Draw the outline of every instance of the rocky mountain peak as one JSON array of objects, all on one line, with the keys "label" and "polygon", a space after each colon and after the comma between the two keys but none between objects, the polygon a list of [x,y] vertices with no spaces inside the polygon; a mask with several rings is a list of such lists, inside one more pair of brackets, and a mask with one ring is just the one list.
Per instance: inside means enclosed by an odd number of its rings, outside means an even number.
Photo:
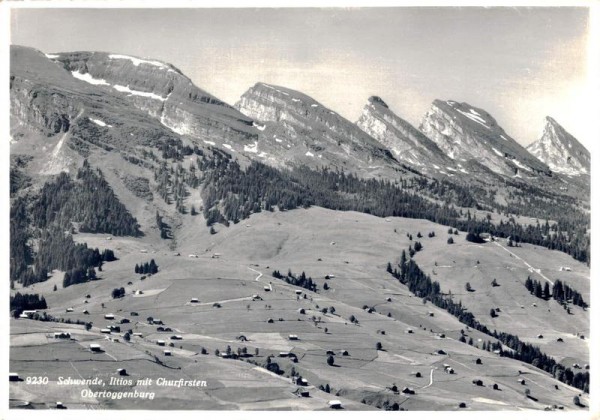
[{"label": "rocky mountain peak", "polygon": [[371,96],[365,106],[357,124],[365,132],[389,149],[397,159],[425,173],[448,175],[455,176],[451,173],[461,170],[452,160],[448,158],[438,146],[412,125],[395,114],[379,96]]},{"label": "rocky mountain peak", "polygon": [[551,117],[547,116],[545,119],[546,123],[541,138],[528,146],[527,149],[530,153],[546,164],[555,172],[562,173],[566,175],[578,175],[589,174],[590,170],[590,153],[578,140],[569,133],[555,120]]},{"label": "rocky mountain peak", "polygon": [[516,177],[530,177],[550,173],[549,168],[533,156],[505,132],[491,115],[484,110],[464,102],[435,100],[423,119],[420,128],[423,133],[437,144],[450,158],[460,161],[466,161],[472,159],[501,175]]},{"label": "rocky mountain peak", "polygon": [[370,173],[374,170],[394,170],[397,164],[389,152],[381,144],[361,130],[354,124],[311,97],[296,90],[260,82],[256,84],[246,91],[235,105],[238,110],[255,121],[256,128],[261,131],[257,148],[264,152],[265,159],[282,164],[305,164],[311,166],[329,166],[333,168],[350,167],[357,173]]},{"label": "rocky mountain peak", "polygon": [[50,60],[63,66],[74,78],[96,87],[110,91],[128,99],[139,109],[158,119],[162,124],[179,134],[206,138],[206,125],[212,127],[209,136],[234,138],[241,137],[247,139],[255,138],[256,134],[251,121],[229,105],[196,86],[192,81],[173,65],[154,59],[136,57],[128,55],[82,51],[46,55]]},{"label": "rocky mountain peak", "polygon": [[372,96],[368,99],[369,103],[370,103],[379,105],[386,108],[389,108],[389,106],[385,103],[381,97],[377,96]]}]

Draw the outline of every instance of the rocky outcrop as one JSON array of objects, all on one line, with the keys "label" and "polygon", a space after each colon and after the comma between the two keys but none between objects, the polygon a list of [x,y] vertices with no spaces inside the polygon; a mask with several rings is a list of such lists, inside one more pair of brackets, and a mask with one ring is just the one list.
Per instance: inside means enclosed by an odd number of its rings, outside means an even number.
[{"label": "rocky outcrop", "polygon": [[60,76],[61,70],[57,65],[49,61],[41,52],[27,48],[11,47],[10,104],[10,112],[12,123],[40,132],[48,136],[66,132],[70,129],[71,120],[80,112],[82,106],[81,102],[70,97],[61,89],[57,89],[55,85],[48,84],[41,80],[39,74],[43,74],[45,78],[55,79]]},{"label": "rocky outcrop", "polygon": [[551,117],[546,117],[546,122],[543,133],[540,139],[527,146],[528,151],[542,162],[549,166],[552,171],[563,174],[575,176],[582,175],[589,175],[590,171],[590,153],[582,144]]},{"label": "rocky outcrop", "polygon": [[257,128],[261,133],[256,147],[265,158],[283,164],[306,164],[313,167],[324,166],[341,169],[346,168],[354,172],[366,173],[381,169],[390,170],[398,170],[398,164],[387,149],[352,123],[307,95],[287,88],[262,83],[258,83],[244,93],[235,105],[242,113],[256,121]]},{"label": "rocky outcrop", "polygon": [[539,161],[507,134],[497,123],[493,117],[485,111],[465,103],[450,101],[435,100],[420,125],[420,130],[433,141],[451,158],[458,161],[466,161],[473,159],[494,172],[502,175],[514,177],[530,177],[550,175],[550,170],[547,165]]},{"label": "rocky outcrop", "polygon": [[158,61],[123,55],[94,52],[74,52],[47,55],[53,60],[60,64],[77,79],[98,87],[104,87],[127,98],[139,109],[158,119],[161,123],[179,134],[204,139],[214,138],[246,141],[257,137],[257,132],[252,126],[252,121],[224,102],[195,86],[192,81],[172,65]]},{"label": "rocky outcrop", "polygon": [[456,162],[446,156],[442,150],[431,140],[406,121],[396,115],[380,97],[374,96],[369,98],[357,123],[360,128],[391,151],[396,159],[416,168],[423,173],[448,175],[454,172],[466,172],[462,165],[458,166]]}]

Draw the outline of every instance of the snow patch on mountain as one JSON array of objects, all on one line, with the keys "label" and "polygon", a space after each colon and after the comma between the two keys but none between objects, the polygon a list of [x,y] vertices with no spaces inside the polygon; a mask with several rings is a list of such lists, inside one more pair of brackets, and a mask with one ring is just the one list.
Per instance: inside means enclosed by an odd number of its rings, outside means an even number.
[{"label": "snow patch on mountain", "polygon": [[81,73],[77,71],[74,71],[70,73],[76,78],[90,84],[95,85],[110,85],[103,79],[96,79],[92,77],[89,73]]},{"label": "snow patch on mountain", "polygon": [[491,128],[489,126],[485,124],[486,120],[480,117],[479,114],[474,113],[476,114],[470,113],[474,110],[471,109],[471,112],[465,112],[459,109],[455,109],[457,111],[468,118],[480,124],[486,128],[489,129]]},{"label": "snow patch on mountain", "polygon": [[492,147],[492,149],[494,152],[495,153],[499,156],[502,157],[504,156],[503,153],[502,153],[497,149],[494,147]]},{"label": "snow patch on mountain", "polygon": [[112,125],[110,125],[101,120],[92,118],[88,118],[90,121],[97,125],[101,127],[112,127]]},{"label": "snow patch on mountain", "polygon": [[141,64],[146,64],[158,67],[162,69],[168,69],[169,67],[164,63],[157,61],[140,59],[138,58],[125,55],[115,54],[110,54],[107,56],[111,59],[119,59],[128,60],[132,62],[134,66],[138,66]]},{"label": "snow patch on mountain", "polygon": [[163,101],[163,102],[167,100],[167,98],[164,98],[151,92],[145,92],[141,91],[133,90],[129,88],[129,85],[125,86],[119,85],[114,85],[113,88],[118,91],[124,93],[131,95],[150,98],[153,99]]},{"label": "snow patch on mountain", "polygon": [[530,169],[521,163],[519,160],[515,159],[511,159],[511,160],[515,165],[521,169],[529,171]]},{"label": "snow patch on mountain", "polygon": [[258,141],[255,141],[253,145],[249,146],[250,145],[244,145],[244,150],[245,152],[254,153],[254,154],[258,153]]}]

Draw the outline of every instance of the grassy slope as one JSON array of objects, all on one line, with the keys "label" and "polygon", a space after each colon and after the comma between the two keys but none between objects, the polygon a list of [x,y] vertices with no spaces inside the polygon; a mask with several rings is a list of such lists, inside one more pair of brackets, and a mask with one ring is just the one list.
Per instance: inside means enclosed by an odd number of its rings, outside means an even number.
[{"label": "grassy slope", "polygon": [[[267,355],[292,349],[301,361],[294,367],[314,385],[327,383],[359,403],[363,398],[395,402],[408,409],[453,409],[464,399],[470,409],[540,408],[555,403],[574,409],[571,400],[577,392],[531,366],[499,357],[457,341],[464,326],[444,311],[423,303],[384,271],[387,261],[394,261],[410,243],[405,233],[423,233],[424,250],[415,257],[426,272],[436,269],[443,290],[460,294],[464,304],[489,326],[518,334],[523,339],[530,339],[559,360],[569,354],[582,364],[588,361],[587,341],[569,337],[574,325],[586,334],[589,329],[589,314],[576,309],[571,316],[555,304],[539,301],[537,306],[511,307],[507,302],[530,303],[533,299],[521,283],[529,273],[525,265],[494,244],[475,246],[465,243],[463,233],[452,246],[446,244],[446,228],[426,221],[393,218],[383,219],[351,212],[343,213],[314,208],[309,210],[257,215],[210,236],[200,216],[180,218],[182,225],[177,236],[179,257],[169,249],[170,241],[159,241],[155,232],[141,239],[115,238],[109,241],[105,235],[76,235],[76,239],[94,246],[113,248],[120,260],[105,265],[101,281],[51,292],[53,280],[30,288],[45,295],[54,315],[65,316],[65,307],[73,307],[77,318],[94,321],[96,339],[100,339],[97,329],[110,323],[102,318],[106,312],[128,317],[131,310],[140,312],[131,328],[145,334],[132,345],[109,343],[119,362],[91,363],[100,375],[111,375],[117,367],[126,366],[134,375],[159,377],[173,374],[172,370],[152,363],[145,351],[161,356],[162,349],[152,342],[162,335],[168,341],[171,333],[158,333],[144,322],[149,315],[162,319],[185,339],[174,343],[184,348],[169,359],[169,365],[180,366],[187,375],[209,381],[209,387],[192,395],[171,395],[160,389],[162,409],[185,398],[190,408],[236,408],[259,409],[288,406],[291,399],[304,408],[321,409],[332,396],[311,390],[318,398],[303,400],[290,394],[296,387],[278,378],[250,369],[255,366],[239,361],[226,361],[214,357],[215,348],[223,351],[227,345],[260,349],[259,362]],[[537,267],[542,261],[572,266],[571,278],[563,278],[588,297],[589,275],[586,267],[559,253],[526,246],[511,250]],[[269,276],[273,269],[298,273],[303,270],[322,286],[327,273],[337,277],[327,281],[331,288],[298,301],[293,287]],[[10,369],[24,372],[36,365],[36,372],[44,371],[52,378],[68,360],[34,365],[17,361],[24,353],[15,346]],[[160,267],[160,273],[142,281],[133,272],[134,264],[155,258]],[[112,300],[109,291],[119,286],[146,291],[144,295]],[[21,325],[33,324],[44,331],[57,325],[15,321],[11,329],[13,344],[22,334]],[[401,388],[408,385],[417,391],[416,396],[395,396],[385,388],[395,382]],[[22,383],[12,390],[11,398],[35,400],[24,396]],[[327,367],[325,350],[334,350],[336,367]],[[337,315],[322,315],[317,307],[335,306]],[[489,307],[501,307],[500,318],[489,320]],[[443,374],[443,362],[454,366],[456,375]],[[151,219],[155,210],[133,209],[134,213],[145,214]],[[377,313],[369,314],[361,309],[364,304],[375,306]],[[470,281],[476,292],[464,293],[464,281]],[[289,374],[289,360],[275,358]],[[486,387],[475,387],[470,381],[481,377]],[[527,386],[538,403],[522,396]],[[250,341],[242,344],[234,338],[242,332]],[[249,375],[254,387],[243,381],[235,388],[235,382]],[[466,331],[476,341],[487,338],[476,332]],[[358,327],[346,321],[353,314],[360,320]],[[195,359],[204,366],[201,374],[194,371]],[[298,334],[300,342],[287,341],[287,334]],[[210,351],[208,356],[196,355],[202,345]],[[488,283],[495,277],[502,286],[492,289]],[[275,289],[270,293],[262,289],[271,281]],[[321,316],[323,322],[315,326],[311,316]],[[342,400],[348,408],[366,406]],[[189,304],[190,297],[199,297],[201,304]],[[252,302],[252,295],[259,294],[265,301]],[[127,191],[114,190],[127,202]],[[518,376],[527,379],[526,387],[517,383]],[[87,305],[82,302],[86,292],[92,295]],[[556,335],[564,336],[565,343],[555,343]],[[502,391],[491,390],[491,383],[498,383]],[[450,356],[432,354],[443,348]],[[436,231],[436,238],[427,238],[427,231]],[[476,357],[483,359],[483,366],[473,364]],[[374,350],[378,340],[386,351]],[[338,355],[341,349],[349,350],[350,356]],[[55,355],[35,356],[53,361]],[[219,309],[211,307],[216,300],[223,305]],[[70,351],[82,352],[74,342]],[[38,395],[40,402],[55,399]],[[83,308],[90,310],[90,316],[81,315]],[[447,339],[439,339],[438,332],[445,332]],[[187,258],[189,253],[199,254],[199,258]],[[306,315],[298,314],[299,307],[306,309]],[[545,340],[532,337],[543,332]],[[407,328],[414,328],[415,334],[406,334]],[[116,404],[125,408],[128,399]],[[267,318],[276,319],[274,324],[266,323]],[[51,350],[57,345],[42,344]],[[419,371],[422,379],[410,374]],[[428,386],[433,370],[433,385]]]}]

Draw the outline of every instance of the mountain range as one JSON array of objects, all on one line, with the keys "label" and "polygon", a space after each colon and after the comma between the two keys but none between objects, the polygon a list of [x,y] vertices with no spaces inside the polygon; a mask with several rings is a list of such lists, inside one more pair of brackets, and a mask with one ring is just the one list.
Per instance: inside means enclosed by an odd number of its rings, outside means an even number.
[{"label": "mountain range", "polygon": [[[122,142],[124,128],[133,124],[136,130],[153,128],[150,138],[180,136],[277,167],[300,165],[332,168],[370,177],[394,178],[400,173],[416,173],[435,178],[445,178],[464,184],[484,182],[493,185],[506,178],[550,189],[569,190],[559,180],[561,175],[585,177],[589,174],[589,152],[550,117],[541,139],[525,149],[509,136],[486,111],[465,103],[435,100],[417,129],[394,113],[380,97],[370,97],[359,120],[354,124],[309,96],[288,88],[258,83],[246,91],[235,105],[231,106],[197,87],[174,66],[160,61],[107,53],[85,52],[46,54],[25,47],[13,46],[11,52],[11,117],[19,123],[12,126],[36,126],[45,134],[68,132],[75,142],[90,142],[83,133],[86,119],[110,122],[122,115],[121,108],[125,106],[137,121],[133,123],[130,116],[106,130],[104,141],[125,149],[140,141],[140,136]],[[61,91],[74,93],[68,100]],[[18,130],[13,130],[13,140],[19,137]]]}]

